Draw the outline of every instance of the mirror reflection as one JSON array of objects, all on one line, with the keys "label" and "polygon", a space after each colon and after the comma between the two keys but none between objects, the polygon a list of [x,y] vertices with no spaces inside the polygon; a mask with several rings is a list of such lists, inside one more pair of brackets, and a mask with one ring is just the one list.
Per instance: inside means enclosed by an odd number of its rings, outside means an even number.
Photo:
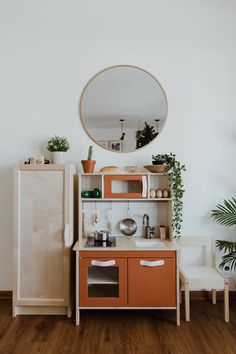
[{"label": "mirror reflection", "polygon": [[165,123],[167,112],[167,101],[165,93],[159,82],[151,74],[144,70],[134,66],[123,65],[108,68],[95,75],[87,84],[82,94],[80,102],[80,113],[83,125],[87,133],[96,143],[105,148],[112,151],[123,152],[132,152],[145,146],[158,137]]}]

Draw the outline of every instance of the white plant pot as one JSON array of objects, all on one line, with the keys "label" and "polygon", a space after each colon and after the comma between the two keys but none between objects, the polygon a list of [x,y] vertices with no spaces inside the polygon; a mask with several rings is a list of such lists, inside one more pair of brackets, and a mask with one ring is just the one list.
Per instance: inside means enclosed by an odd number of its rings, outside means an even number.
[{"label": "white plant pot", "polygon": [[57,151],[59,152],[54,151],[56,152],[52,152],[52,159],[54,164],[64,164],[65,162],[65,152]]}]

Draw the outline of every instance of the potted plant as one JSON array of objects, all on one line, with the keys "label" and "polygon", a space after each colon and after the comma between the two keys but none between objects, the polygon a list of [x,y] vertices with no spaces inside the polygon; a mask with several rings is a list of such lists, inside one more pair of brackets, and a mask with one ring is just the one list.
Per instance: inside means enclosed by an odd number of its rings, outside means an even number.
[{"label": "potted plant", "polygon": [[168,155],[169,154],[158,154],[156,155],[152,155],[152,163],[155,167],[155,171],[159,173],[162,173],[167,172],[168,168],[168,161],[169,161],[172,154]]},{"label": "potted plant", "polygon": [[[213,209],[211,213],[211,217],[219,224],[226,226],[236,226],[236,199],[232,197],[232,200],[224,200],[222,204],[218,204],[215,209]],[[222,261],[219,265],[219,269],[230,270],[236,270],[236,242],[229,241],[223,240],[216,240],[216,246],[220,251],[224,251],[226,254],[222,257]]]},{"label": "potted plant", "polygon": [[174,237],[178,239],[181,235],[182,216],[183,204],[183,195],[185,191],[182,178],[182,171],[186,171],[185,165],[181,164],[177,159],[176,161],[176,155],[172,153],[168,154],[164,154],[152,155],[152,160],[153,164],[157,164],[164,166],[164,170],[163,172],[167,173],[167,170],[170,178],[170,187],[172,188],[173,196],[173,223]]},{"label": "potted plant", "polygon": [[93,147],[91,146],[89,146],[88,154],[87,159],[88,160],[81,160],[81,163],[83,167],[84,173],[93,173],[96,162],[96,160],[92,160],[93,151]]},{"label": "potted plant", "polygon": [[52,159],[54,164],[64,164],[65,162],[65,157],[64,159],[65,152],[69,150],[70,146],[68,139],[64,137],[60,137],[56,135],[53,138],[52,136],[48,142],[47,150],[48,149],[51,153],[52,151]]}]

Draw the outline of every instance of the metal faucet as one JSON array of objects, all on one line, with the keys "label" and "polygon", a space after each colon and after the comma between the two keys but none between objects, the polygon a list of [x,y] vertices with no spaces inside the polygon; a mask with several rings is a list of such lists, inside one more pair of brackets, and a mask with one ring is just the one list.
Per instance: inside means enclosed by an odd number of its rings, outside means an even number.
[{"label": "metal faucet", "polygon": [[[149,239],[149,237],[150,239],[152,235],[150,231],[151,231],[150,228],[151,230],[149,222],[149,216],[148,214],[144,214],[143,217],[143,225],[145,225],[145,238]],[[146,226],[145,224],[146,221]]]}]

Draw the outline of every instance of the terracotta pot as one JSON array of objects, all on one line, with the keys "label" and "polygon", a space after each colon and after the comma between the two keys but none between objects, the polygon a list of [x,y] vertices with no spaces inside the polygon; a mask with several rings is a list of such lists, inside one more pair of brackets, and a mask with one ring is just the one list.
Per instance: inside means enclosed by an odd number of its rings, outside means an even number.
[{"label": "terracotta pot", "polygon": [[93,173],[96,162],[96,160],[81,160],[81,163],[83,167],[84,173]]}]

